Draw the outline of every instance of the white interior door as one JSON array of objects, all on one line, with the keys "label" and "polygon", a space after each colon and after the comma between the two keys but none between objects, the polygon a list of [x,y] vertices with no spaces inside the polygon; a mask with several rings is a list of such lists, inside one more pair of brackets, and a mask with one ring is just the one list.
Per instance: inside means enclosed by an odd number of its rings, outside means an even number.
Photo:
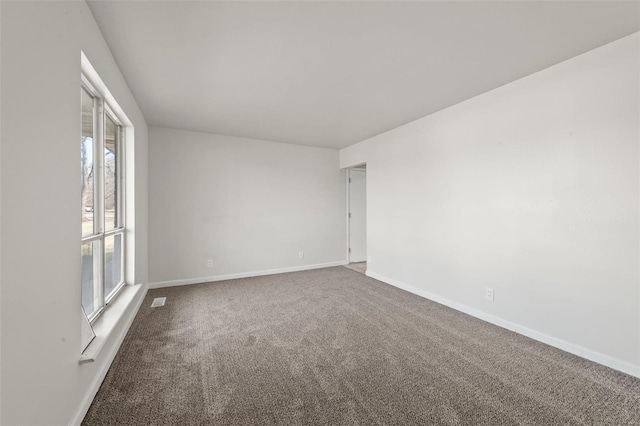
[{"label": "white interior door", "polygon": [[367,260],[366,245],[366,171],[353,169],[349,171],[349,222],[349,262],[363,262]]}]

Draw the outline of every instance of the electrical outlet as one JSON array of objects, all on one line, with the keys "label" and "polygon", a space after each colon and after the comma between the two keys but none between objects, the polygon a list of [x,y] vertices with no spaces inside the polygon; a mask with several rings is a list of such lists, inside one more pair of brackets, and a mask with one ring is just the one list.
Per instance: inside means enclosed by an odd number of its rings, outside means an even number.
[{"label": "electrical outlet", "polygon": [[304,257],[304,252],[302,251],[301,250],[298,254],[298,258],[301,259],[305,258]]},{"label": "electrical outlet", "polygon": [[213,261],[212,259],[208,259],[207,262],[207,266],[208,268],[212,268],[213,266]]},{"label": "electrical outlet", "polygon": [[494,289],[492,288],[487,288],[489,287],[485,288],[485,299],[486,299],[493,302],[494,300]]}]

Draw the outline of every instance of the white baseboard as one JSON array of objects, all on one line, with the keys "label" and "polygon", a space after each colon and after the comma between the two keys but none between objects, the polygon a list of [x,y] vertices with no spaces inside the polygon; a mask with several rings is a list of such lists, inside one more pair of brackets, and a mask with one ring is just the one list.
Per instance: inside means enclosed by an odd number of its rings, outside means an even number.
[{"label": "white baseboard", "polygon": [[166,281],[150,283],[148,288],[152,289],[169,287],[196,284],[251,277],[270,275],[283,273],[294,272],[346,265],[349,262],[345,261],[336,261],[325,263],[299,266],[249,272],[212,276],[178,280]]},{"label": "white baseboard", "polygon": [[[98,391],[134,319],[139,310],[148,290],[148,285],[144,284],[138,284],[143,287],[135,296],[133,300],[133,306],[120,321],[123,324],[115,336],[115,342],[104,355],[106,358],[93,380],[78,410],[69,424],[73,426],[81,424],[92,403],[94,398]],[[102,353],[99,357],[102,358]]]},{"label": "white baseboard", "polygon": [[368,269],[366,275],[370,277],[454,309],[493,324],[565,351],[633,376],[640,378],[640,365],[635,365],[583,347],[559,338],[554,337],[521,325],[484,312],[450,300],[429,292],[381,275],[372,270]]}]

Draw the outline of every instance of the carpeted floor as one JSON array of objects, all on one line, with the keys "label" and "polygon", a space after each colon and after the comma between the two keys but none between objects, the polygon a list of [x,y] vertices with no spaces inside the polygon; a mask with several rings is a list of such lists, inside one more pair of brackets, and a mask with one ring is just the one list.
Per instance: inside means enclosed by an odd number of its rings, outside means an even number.
[{"label": "carpeted floor", "polygon": [[[640,380],[553,348],[382,283],[346,268],[337,267],[317,270],[155,290],[149,292],[83,423],[89,425],[306,425],[367,425],[384,424],[407,425],[640,425]],[[153,297],[167,296],[165,307],[149,308]]]},{"label": "carpeted floor", "polygon": [[359,262],[355,263],[351,263],[343,266],[345,267],[360,273],[365,274],[366,274],[366,272],[367,262]]}]

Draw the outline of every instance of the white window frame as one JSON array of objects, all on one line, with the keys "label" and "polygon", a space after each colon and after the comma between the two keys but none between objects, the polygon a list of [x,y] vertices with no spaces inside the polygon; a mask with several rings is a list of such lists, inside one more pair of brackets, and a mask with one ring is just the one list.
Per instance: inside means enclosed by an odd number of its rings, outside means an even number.
[{"label": "white window frame", "polygon": [[[121,108],[111,105],[111,101],[98,91],[96,87],[84,73],[81,74],[82,85],[81,89],[86,91],[94,100],[93,117],[93,159],[94,163],[93,186],[93,220],[94,226],[92,234],[81,238],[81,247],[88,243],[94,243],[93,259],[94,301],[94,311],[88,314],[88,319],[92,323],[102,314],[107,307],[121,292],[126,285],[126,226],[126,153],[125,128],[124,121],[115,111]],[[113,229],[105,231],[105,211],[104,207],[105,173],[104,159],[105,143],[105,123],[108,116],[118,127],[118,131],[116,143],[116,215]],[[121,243],[120,281],[108,295],[105,294],[105,271],[106,238],[120,235]]]}]

